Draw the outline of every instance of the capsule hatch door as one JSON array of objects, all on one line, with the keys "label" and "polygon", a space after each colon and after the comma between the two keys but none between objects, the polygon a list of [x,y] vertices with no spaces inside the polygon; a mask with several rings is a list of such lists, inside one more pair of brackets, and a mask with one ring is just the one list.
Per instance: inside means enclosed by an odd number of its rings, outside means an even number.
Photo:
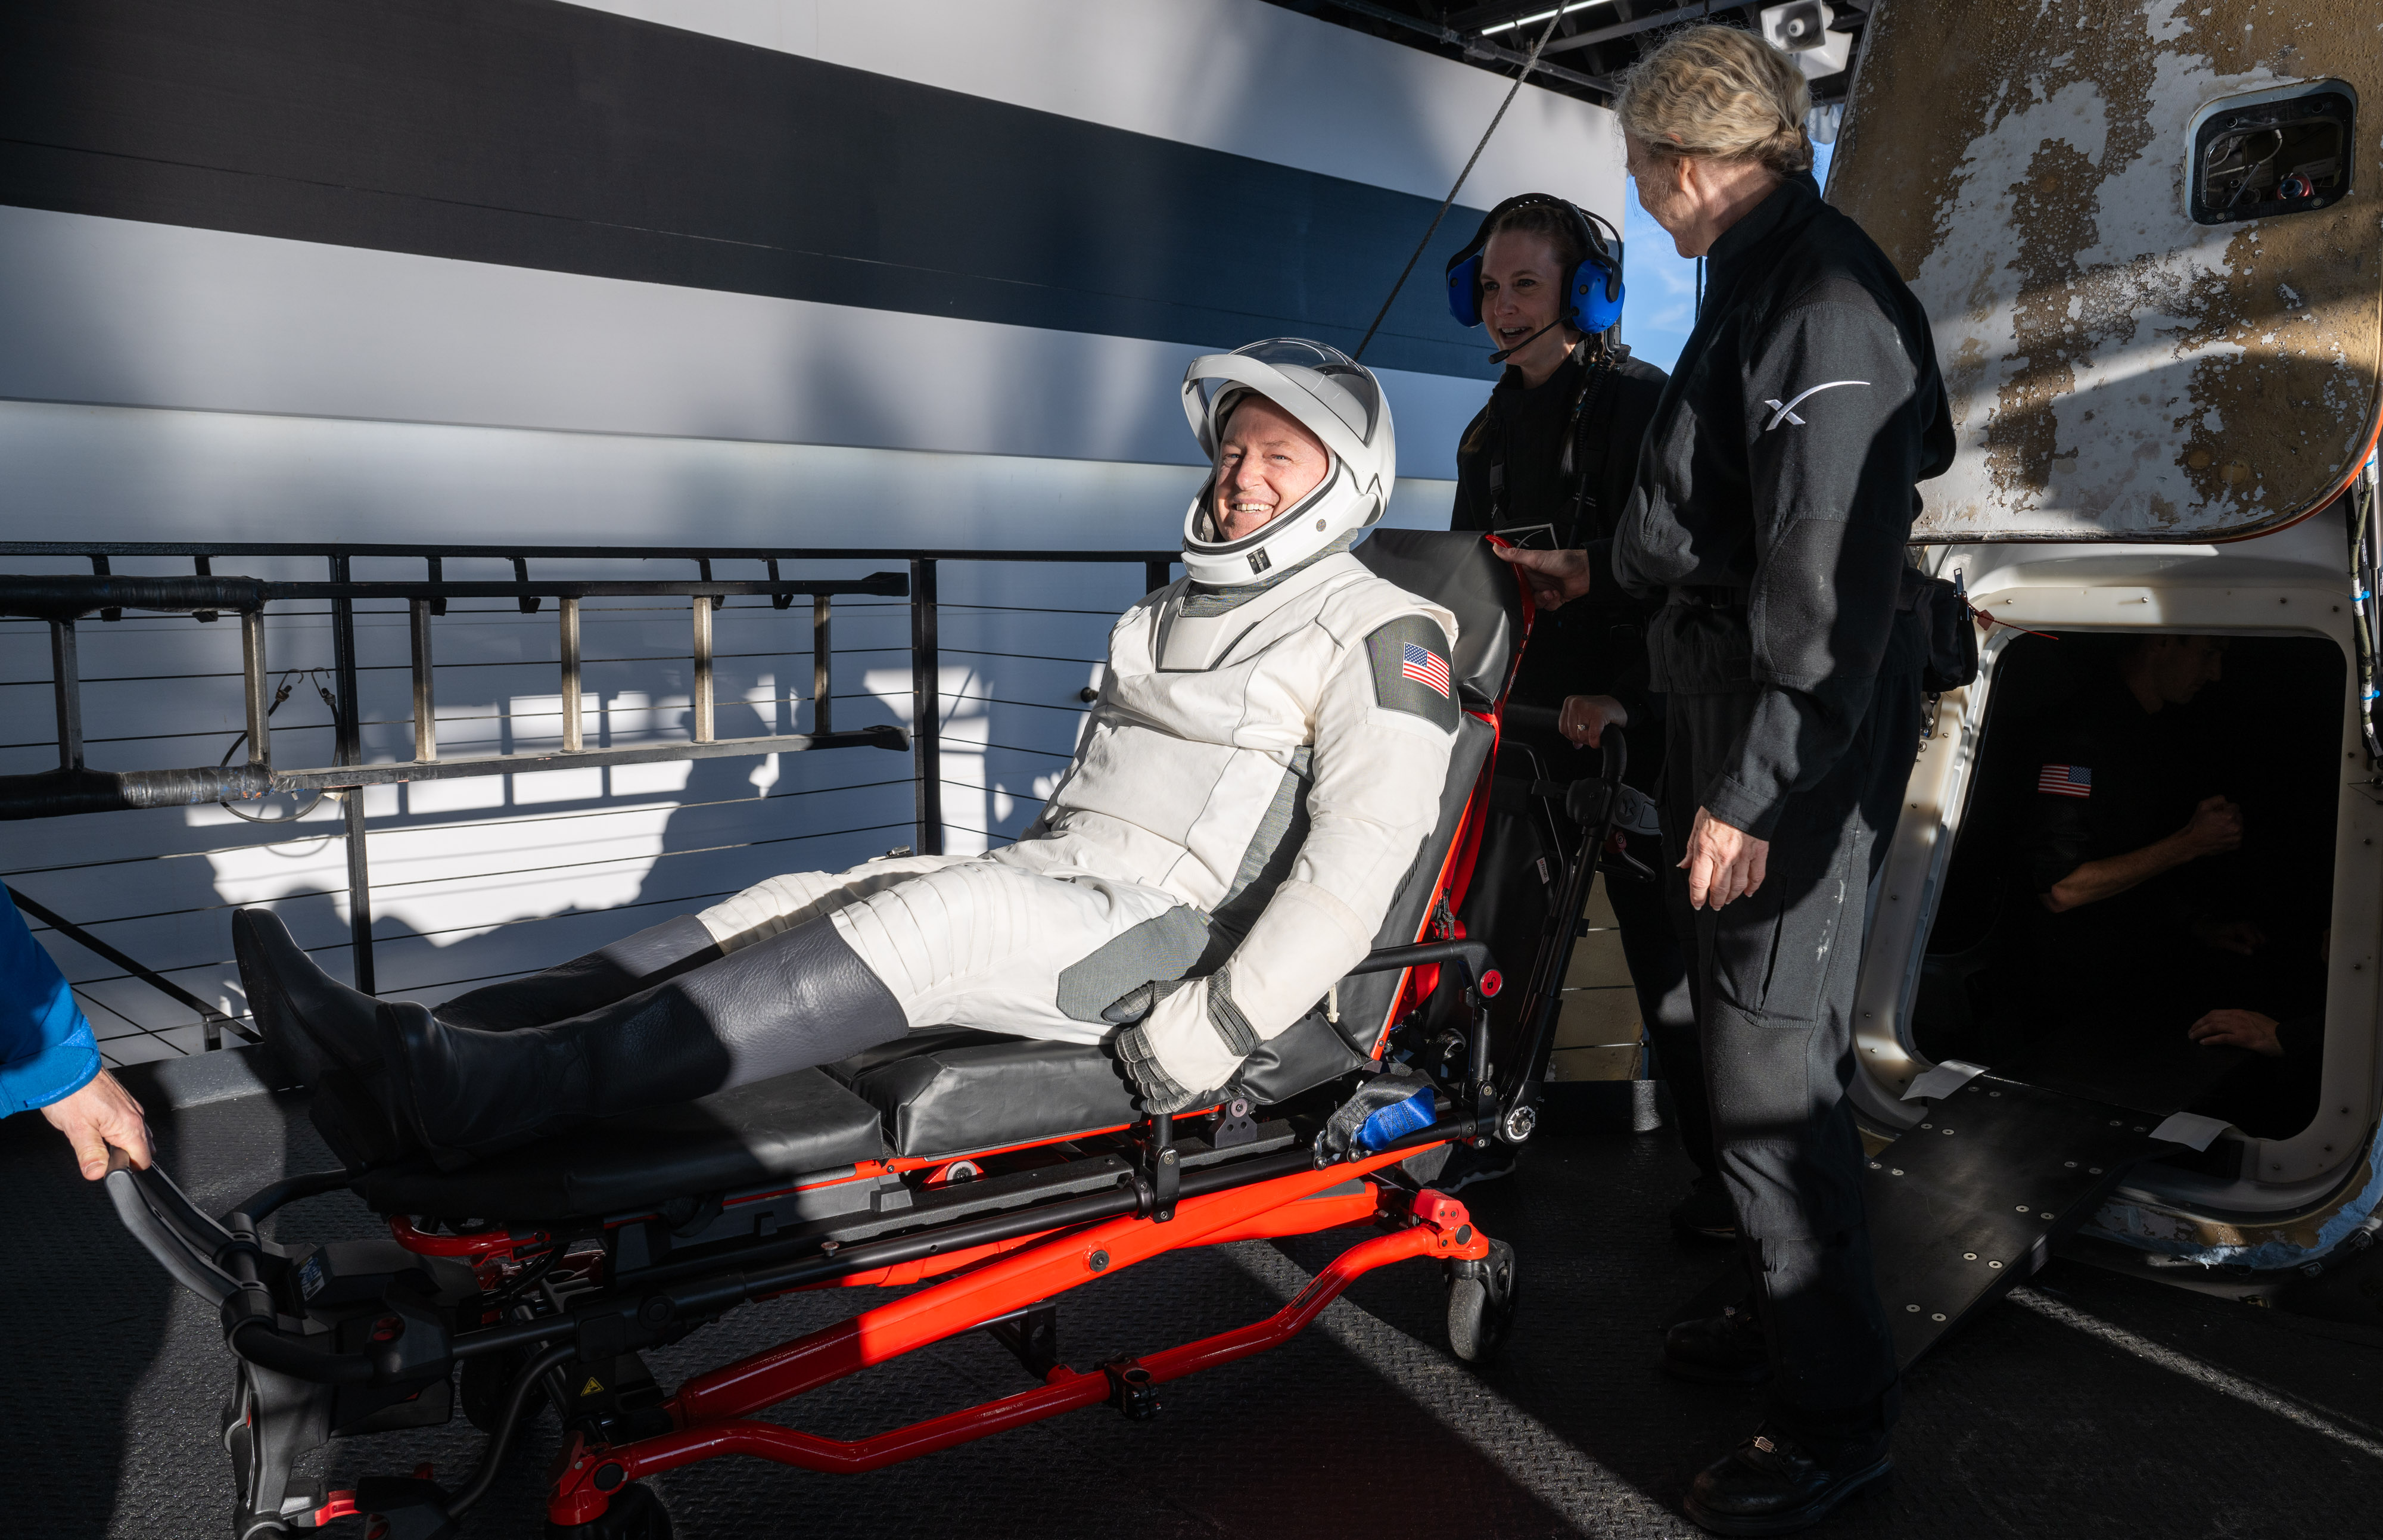
[{"label": "capsule hatch door", "polygon": [[2372,0],[1977,0],[1957,7],[1886,0],[1870,24],[1827,191],[1880,241],[1930,311],[1960,446],[1955,469],[1927,485],[1915,540],[2214,541],[2261,534],[2308,514],[2335,497],[2373,448],[2383,397],[2383,35]]}]

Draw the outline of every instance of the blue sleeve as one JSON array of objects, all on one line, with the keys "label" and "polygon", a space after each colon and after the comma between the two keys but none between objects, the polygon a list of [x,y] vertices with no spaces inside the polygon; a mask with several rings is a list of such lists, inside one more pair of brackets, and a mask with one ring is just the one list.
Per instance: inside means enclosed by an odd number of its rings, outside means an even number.
[{"label": "blue sleeve", "polygon": [[79,1090],[99,1073],[102,1064],[90,1026],[56,964],[32,937],[5,887],[0,891],[0,1117],[46,1105]]}]

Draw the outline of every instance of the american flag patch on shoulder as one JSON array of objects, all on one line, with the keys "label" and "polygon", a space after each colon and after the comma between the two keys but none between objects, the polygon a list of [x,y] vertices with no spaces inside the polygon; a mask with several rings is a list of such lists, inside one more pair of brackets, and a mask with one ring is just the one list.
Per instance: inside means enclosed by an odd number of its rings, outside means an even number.
[{"label": "american flag patch on shoulder", "polygon": [[1401,672],[1404,677],[1425,684],[1444,697],[1450,695],[1451,678],[1448,661],[1426,647],[1405,642],[1402,653]]},{"label": "american flag patch on shoulder", "polygon": [[1421,718],[1446,733],[1457,729],[1461,713],[1455,694],[1449,644],[1442,627],[1427,616],[1405,613],[1384,623],[1365,637],[1377,706]]},{"label": "american flag patch on shoulder", "polygon": [[2044,765],[2040,771],[2037,786],[2039,793],[2083,798],[2089,798],[2092,792],[2092,770],[2087,767],[2072,765]]}]

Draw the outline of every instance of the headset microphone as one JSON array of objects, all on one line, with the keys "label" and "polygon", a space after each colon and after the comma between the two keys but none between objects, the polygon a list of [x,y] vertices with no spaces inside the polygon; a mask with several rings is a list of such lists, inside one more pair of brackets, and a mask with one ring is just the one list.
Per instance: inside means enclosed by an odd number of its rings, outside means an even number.
[{"label": "headset microphone", "polygon": [[1514,345],[1488,354],[1488,361],[1493,363],[1502,363],[1542,336],[1571,318],[1572,313],[1567,312]]}]

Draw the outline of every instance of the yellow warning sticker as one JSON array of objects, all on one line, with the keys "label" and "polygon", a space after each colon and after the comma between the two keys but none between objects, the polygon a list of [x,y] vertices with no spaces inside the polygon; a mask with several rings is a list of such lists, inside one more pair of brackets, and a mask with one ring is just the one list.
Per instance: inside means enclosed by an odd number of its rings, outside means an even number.
[{"label": "yellow warning sticker", "polygon": [[603,1392],[604,1387],[597,1378],[590,1375],[578,1394],[582,1398]]}]

